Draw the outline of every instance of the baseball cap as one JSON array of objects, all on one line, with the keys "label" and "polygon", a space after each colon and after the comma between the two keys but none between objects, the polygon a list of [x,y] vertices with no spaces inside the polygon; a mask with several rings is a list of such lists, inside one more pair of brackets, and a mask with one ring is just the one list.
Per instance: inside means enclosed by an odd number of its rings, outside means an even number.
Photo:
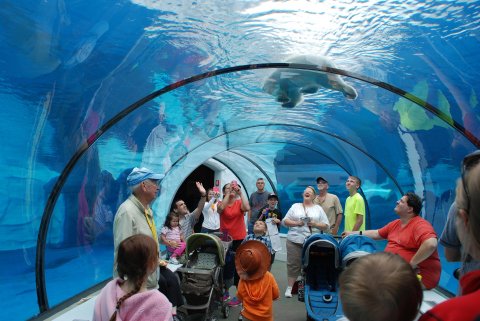
[{"label": "baseball cap", "polygon": [[322,177],[317,177],[316,181],[317,183],[318,185],[318,183],[323,181],[324,182],[328,183],[328,181]]},{"label": "baseball cap", "polygon": [[138,184],[148,179],[155,180],[160,180],[164,178],[164,174],[155,173],[149,169],[144,167],[140,168],[135,167],[132,171],[127,177],[127,185],[129,186],[133,186]]},{"label": "baseball cap", "polygon": [[275,198],[278,202],[278,197],[275,193],[271,193],[269,194],[267,199]]}]

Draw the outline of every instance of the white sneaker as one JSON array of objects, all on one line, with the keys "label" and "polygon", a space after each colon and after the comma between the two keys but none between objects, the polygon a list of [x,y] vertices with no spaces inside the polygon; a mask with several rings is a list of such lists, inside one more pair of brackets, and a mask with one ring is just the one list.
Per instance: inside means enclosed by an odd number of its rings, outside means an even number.
[{"label": "white sneaker", "polygon": [[171,263],[177,265],[179,264],[178,260],[174,257],[171,257],[169,261],[169,263]]},{"label": "white sneaker", "polygon": [[292,298],[292,287],[288,286],[287,287],[285,293],[285,297],[288,298]]}]

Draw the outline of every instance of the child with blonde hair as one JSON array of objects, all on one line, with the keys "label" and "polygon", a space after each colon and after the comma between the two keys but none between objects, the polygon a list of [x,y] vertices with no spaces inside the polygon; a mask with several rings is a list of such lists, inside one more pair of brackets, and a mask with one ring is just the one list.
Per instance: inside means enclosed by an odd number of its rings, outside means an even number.
[{"label": "child with blonde hair", "polygon": [[386,252],[380,252],[358,258],[341,273],[339,280],[339,292],[345,316],[351,321],[412,321],[416,319],[423,299],[423,293],[420,281],[411,266],[402,258],[398,255]]}]

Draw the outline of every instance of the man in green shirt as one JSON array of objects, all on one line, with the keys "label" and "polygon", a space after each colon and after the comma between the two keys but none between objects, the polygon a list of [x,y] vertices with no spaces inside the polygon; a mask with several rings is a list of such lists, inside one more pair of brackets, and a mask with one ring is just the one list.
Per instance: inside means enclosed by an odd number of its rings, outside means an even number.
[{"label": "man in green shirt", "polygon": [[363,197],[357,192],[361,185],[361,181],[358,177],[354,176],[349,176],[346,182],[346,188],[349,192],[350,196],[346,198],[344,215],[345,217],[345,227],[344,231],[365,231],[365,219],[366,215],[365,208],[365,203]]}]

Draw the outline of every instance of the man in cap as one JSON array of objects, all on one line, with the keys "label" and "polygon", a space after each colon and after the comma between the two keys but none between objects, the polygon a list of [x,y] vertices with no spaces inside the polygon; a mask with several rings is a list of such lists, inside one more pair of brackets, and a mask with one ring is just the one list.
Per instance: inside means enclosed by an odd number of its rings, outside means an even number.
[{"label": "man in cap", "polygon": [[[119,207],[116,213],[113,226],[114,244],[114,262],[116,261],[118,246],[125,239],[133,235],[140,234],[144,234],[150,236],[158,243],[158,236],[151,205],[156,198],[160,189],[159,184],[164,175],[155,173],[145,167],[139,168],[135,167],[127,177],[127,185],[130,189],[132,193]],[[159,275],[158,269],[147,277],[147,289],[158,289],[160,278],[161,290],[173,305],[174,321],[176,317],[176,307],[183,304],[180,288],[176,277],[166,269],[162,269],[162,276]],[[114,276],[117,276],[116,263],[114,263]]]},{"label": "man in cap", "polygon": [[240,278],[237,292],[237,296],[243,304],[243,308],[240,315],[239,320],[264,320],[273,321],[273,314],[272,301],[279,297],[279,288],[273,275],[268,271],[270,264],[270,254],[268,249],[262,242],[255,240],[249,240],[240,245],[236,251],[235,260],[235,266]]},{"label": "man in cap", "polygon": [[185,239],[189,237],[193,232],[194,226],[202,213],[206,200],[207,193],[202,183],[196,181],[196,186],[200,194],[200,199],[198,204],[194,211],[190,212],[186,204],[183,200],[179,199],[174,202],[171,210],[179,215],[179,220],[180,228],[183,233]]},{"label": "man in cap", "polygon": [[319,193],[314,200],[314,204],[320,205],[326,214],[329,221],[330,227],[329,232],[333,235],[337,235],[342,220],[343,214],[343,210],[339,198],[335,195],[328,192],[329,185],[327,180],[322,177],[318,177],[316,180]]}]

